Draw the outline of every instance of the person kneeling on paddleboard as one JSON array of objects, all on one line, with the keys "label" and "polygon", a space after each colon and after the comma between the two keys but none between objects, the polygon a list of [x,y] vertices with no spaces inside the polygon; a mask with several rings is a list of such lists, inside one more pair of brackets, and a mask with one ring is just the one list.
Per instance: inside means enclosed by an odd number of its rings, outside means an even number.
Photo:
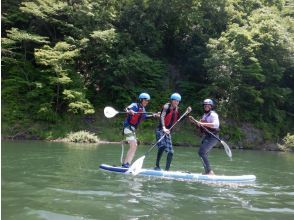
[{"label": "person kneeling on paddleboard", "polygon": [[[212,100],[210,99],[205,99],[203,102],[204,115],[202,117],[200,121],[196,123],[197,126],[200,130],[202,134],[204,134],[198,153],[202,161],[203,166],[205,170],[204,174],[209,175],[214,175],[214,173],[210,166],[210,164],[208,158],[208,153],[218,142],[218,140],[209,133],[205,131],[204,127],[209,131],[215,135],[217,137],[218,137],[219,129],[219,124],[220,126],[218,114],[214,111],[213,110],[214,104]],[[191,122],[195,123],[195,121],[190,118]]]},{"label": "person kneeling on paddleboard", "polygon": [[129,168],[135,154],[137,147],[137,140],[136,136],[135,131],[140,123],[144,120],[152,117],[156,117],[156,114],[151,115],[147,115],[145,109],[145,108],[148,104],[150,100],[150,95],[146,93],[141,93],[138,98],[139,100],[137,103],[133,103],[126,108],[126,113],[127,111],[128,115],[123,124],[123,133],[126,137],[126,142],[127,140],[130,146],[130,147],[125,158],[123,162],[122,167]]},{"label": "person kneeling on paddleboard", "polygon": [[178,106],[180,101],[181,101],[181,96],[177,93],[173,93],[170,97],[170,102],[164,105],[160,114],[160,120],[159,125],[156,130],[156,136],[157,142],[164,135],[166,136],[158,143],[157,144],[158,150],[156,162],[155,170],[160,170],[160,162],[163,152],[166,151],[167,153],[167,157],[165,170],[167,171],[171,168],[170,167],[172,160],[174,151],[173,149],[171,135],[169,130],[178,119],[180,114],[179,115],[179,110]]}]

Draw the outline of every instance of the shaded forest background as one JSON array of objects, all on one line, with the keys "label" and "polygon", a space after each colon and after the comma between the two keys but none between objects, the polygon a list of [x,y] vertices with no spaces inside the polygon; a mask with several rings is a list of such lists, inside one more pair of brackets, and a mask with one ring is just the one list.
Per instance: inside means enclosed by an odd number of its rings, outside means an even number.
[{"label": "shaded forest background", "polygon": [[205,98],[212,98],[217,104],[217,110],[221,117],[224,131],[237,141],[244,135],[239,128],[244,123],[259,129],[264,140],[279,141],[288,133],[293,133],[294,97],[293,93],[294,55],[294,1],[282,0],[69,0],[65,1],[57,0],[2,0],[1,28],[2,32],[2,134],[14,136],[22,132],[48,139],[62,135],[70,130],[74,130],[86,119],[103,122],[101,111],[105,106],[110,105],[120,110],[136,98],[140,92],[148,92],[151,96],[150,111],[159,111],[172,92],[179,92],[182,96],[181,107],[192,106],[194,114],[201,115],[202,108],[201,101]]}]

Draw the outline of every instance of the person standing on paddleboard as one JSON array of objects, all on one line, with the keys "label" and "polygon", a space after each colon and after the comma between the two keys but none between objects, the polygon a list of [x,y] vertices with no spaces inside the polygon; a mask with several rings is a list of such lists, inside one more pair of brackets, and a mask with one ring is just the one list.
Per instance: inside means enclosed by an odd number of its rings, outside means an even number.
[{"label": "person standing on paddleboard", "polygon": [[[201,119],[199,123],[196,123],[197,126],[204,135],[198,153],[202,161],[202,162],[205,172],[204,174],[209,175],[214,175],[214,173],[212,169],[211,168],[208,158],[208,152],[218,143],[218,139],[217,139],[207,132],[205,130],[203,127],[205,127],[217,137],[218,137],[219,129],[219,124],[220,126],[218,114],[214,111],[213,112],[214,105],[213,101],[210,99],[205,99],[203,102],[203,106],[204,114]],[[191,122],[195,123],[196,122],[191,119]]]},{"label": "person standing on paddleboard", "polygon": [[130,147],[123,162],[122,167],[129,168],[135,154],[137,147],[137,140],[136,136],[135,131],[140,123],[147,118],[156,117],[156,115],[147,115],[145,109],[145,108],[148,104],[150,100],[150,95],[146,93],[141,93],[138,98],[140,99],[137,103],[133,103],[126,108],[126,113],[127,111],[128,115],[123,124],[124,124],[123,129],[123,133],[126,137],[126,141],[129,143]]},{"label": "person standing on paddleboard", "polygon": [[155,170],[161,170],[160,166],[160,162],[163,152],[166,151],[167,153],[167,157],[165,170],[167,171],[171,168],[170,167],[172,160],[174,151],[173,148],[171,136],[171,131],[169,130],[178,119],[180,114],[179,115],[179,110],[178,106],[180,101],[181,101],[181,95],[177,93],[173,93],[170,97],[170,102],[164,105],[160,114],[160,120],[159,125],[156,130],[156,136],[157,142],[164,135],[166,136],[158,143],[157,144],[158,150],[156,162]]}]

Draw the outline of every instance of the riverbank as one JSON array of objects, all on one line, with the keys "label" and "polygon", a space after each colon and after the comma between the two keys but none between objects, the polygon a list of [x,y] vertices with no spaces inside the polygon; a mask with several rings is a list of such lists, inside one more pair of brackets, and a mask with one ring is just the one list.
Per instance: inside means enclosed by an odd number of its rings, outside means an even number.
[{"label": "riverbank", "polygon": [[[288,149],[283,149],[278,145],[280,144],[270,143],[264,143],[263,145],[259,145],[256,147],[241,147],[237,144],[239,143],[233,143],[228,141],[224,141],[230,146],[231,149],[249,150],[253,150],[274,151],[284,151],[291,152],[294,150]],[[22,137],[13,138],[5,136],[1,136],[1,140],[19,140],[41,140],[53,142],[67,142],[62,139],[58,138],[57,139],[49,140],[38,138],[27,137],[21,136]],[[190,142],[184,142],[174,141],[173,145],[179,147],[199,147],[201,139],[202,138],[198,137],[194,139],[199,141],[196,144],[196,141]],[[117,141],[99,140],[97,143],[92,143],[95,144],[122,144],[120,143],[128,144],[125,140]],[[138,140],[138,144],[141,145],[152,145],[156,142],[144,141]],[[215,147],[218,148],[223,148],[223,147],[220,143]]]},{"label": "riverbank", "polygon": [[[99,143],[120,143],[124,138],[122,134],[122,122],[125,118],[120,115],[110,119],[105,118],[102,112],[99,112],[94,115],[85,117],[68,117],[54,123],[35,122],[19,123],[13,126],[9,125],[3,121],[1,139],[18,140],[35,140],[62,141],[70,132],[84,131],[89,132],[96,136],[99,140]],[[233,149],[247,149],[256,150],[279,151],[287,151],[289,148],[283,148],[281,144],[276,143],[264,139],[262,130],[258,129],[247,123],[245,123],[240,126],[232,125],[229,126],[225,125],[222,126],[221,138]],[[198,147],[201,141],[201,137],[193,125],[188,120],[184,120],[176,126],[173,132],[173,142],[174,146]],[[155,143],[155,129],[158,123],[158,120],[148,120],[141,124],[139,129],[137,131],[137,136],[140,144],[149,145]],[[219,147],[222,147],[220,143]]]}]

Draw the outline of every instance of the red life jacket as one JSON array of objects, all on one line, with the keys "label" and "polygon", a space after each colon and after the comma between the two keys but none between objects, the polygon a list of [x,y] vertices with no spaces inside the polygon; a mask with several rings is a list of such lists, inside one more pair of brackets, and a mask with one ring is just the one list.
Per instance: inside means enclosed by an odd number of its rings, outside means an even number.
[{"label": "red life jacket", "polygon": [[166,112],[165,118],[164,119],[165,127],[168,129],[177,121],[179,116],[179,113],[176,107],[176,110],[175,108],[171,109],[171,105],[169,102],[169,107]]},{"label": "red life jacket", "polygon": [[[128,123],[133,126],[137,127],[137,125],[141,122],[143,115],[144,114],[135,114],[133,115],[129,115],[128,118]],[[143,112],[143,108],[137,104],[137,106],[138,110],[135,112]]]}]

